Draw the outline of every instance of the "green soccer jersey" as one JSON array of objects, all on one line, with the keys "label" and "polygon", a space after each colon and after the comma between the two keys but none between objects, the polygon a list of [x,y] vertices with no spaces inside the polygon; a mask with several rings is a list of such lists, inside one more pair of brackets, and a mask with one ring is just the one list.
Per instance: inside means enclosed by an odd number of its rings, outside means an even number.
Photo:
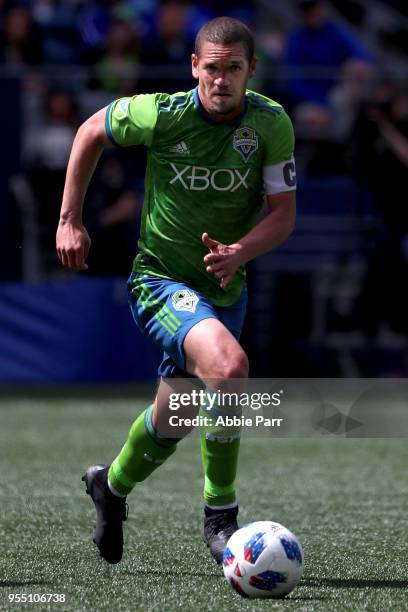
[{"label": "green soccer jersey", "polygon": [[134,270],[176,280],[187,284],[204,295],[215,305],[228,307],[238,299],[245,279],[244,267],[239,269],[225,290],[221,289],[218,278],[206,272],[203,257],[208,251],[201,241],[202,232],[207,232],[210,237],[225,244],[230,244],[239,240],[254,226],[257,214],[263,205],[265,194],[295,189],[293,156],[294,142],[292,125],[287,115],[278,103],[251,91],[247,91],[245,111],[233,123],[216,123],[209,120],[202,109],[196,89],[186,93],[138,95],[117,100],[109,106],[106,116],[106,132],[113,143],[120,146],[144,144],[149,149],[145,181],[145,194],[139,243],[139,253],[134,261]]}]

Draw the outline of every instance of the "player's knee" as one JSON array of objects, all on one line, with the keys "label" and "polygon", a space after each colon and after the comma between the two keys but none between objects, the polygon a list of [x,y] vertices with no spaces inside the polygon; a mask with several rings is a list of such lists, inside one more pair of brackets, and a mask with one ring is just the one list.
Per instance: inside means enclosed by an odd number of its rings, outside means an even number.
[{"label": "player's knee", "polygon": [[223,365],[219,374],[221,378],[225,380],[236,379],[244,379],[248,377],[249,369],[249,364],[248,359],[244,351],[240,350],[241,351],[236,351],[232,354],[228,356]]}]

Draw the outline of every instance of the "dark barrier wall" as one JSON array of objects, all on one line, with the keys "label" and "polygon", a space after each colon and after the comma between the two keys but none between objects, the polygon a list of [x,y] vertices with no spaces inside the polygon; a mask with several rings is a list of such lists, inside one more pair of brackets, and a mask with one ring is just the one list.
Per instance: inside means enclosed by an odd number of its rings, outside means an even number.
[{"label": "dark barrier wall", "polygon": [[38,285],[6,284],[0,286],[0,383],[19,383],[128,382],[155,377],[160,353],[138,330],[133,321],[127,302],[125,281],[83,278],[69,281],[46,283]]}]

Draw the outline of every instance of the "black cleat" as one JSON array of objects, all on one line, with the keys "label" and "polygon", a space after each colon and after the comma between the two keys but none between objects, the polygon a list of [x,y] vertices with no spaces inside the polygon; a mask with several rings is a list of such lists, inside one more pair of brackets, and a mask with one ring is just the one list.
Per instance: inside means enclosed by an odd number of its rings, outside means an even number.
[{"label": "black cleat", "polygon": [[82,479],[86,484],[86,491],[91,497],[95,505],[96,511],[96,527],[93,541],[97,546],[101,555],[108,563],[115,564],[121,560],[123,552],[123,537],[122,522],[127,519],[127,509],[126,498],[121,498],[114,495],[109,489],[107,479],[109,466],[105,465],[95,465],[88,468]]},{"label": "black cleat", "polygon": [[205,516],[203,532],[203,539],[209,548],[212,555],[218,564],[222,562],[224,550],[229,539],[233,533],[239,529],[237,522],[238,506],[229,509],[217,510],[204,506]]}]

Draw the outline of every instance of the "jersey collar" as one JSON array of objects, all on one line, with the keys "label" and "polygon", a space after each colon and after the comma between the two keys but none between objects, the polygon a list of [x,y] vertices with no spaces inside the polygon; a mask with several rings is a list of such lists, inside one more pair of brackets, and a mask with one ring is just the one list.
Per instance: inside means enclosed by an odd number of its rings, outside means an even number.
[{"label": "jersey collar", "polygon": [[198,85],[193,92],[193,97],[194,103],[202,117],[208,124],[213,125],[235,125],[240,123],[246,112],[248,104],[247,97],[245,97],[245,106],[243,111],[239,115],[229,122],[221,123],[215,121],[210,118],[204,109],[200,100],[198,92]]}]

